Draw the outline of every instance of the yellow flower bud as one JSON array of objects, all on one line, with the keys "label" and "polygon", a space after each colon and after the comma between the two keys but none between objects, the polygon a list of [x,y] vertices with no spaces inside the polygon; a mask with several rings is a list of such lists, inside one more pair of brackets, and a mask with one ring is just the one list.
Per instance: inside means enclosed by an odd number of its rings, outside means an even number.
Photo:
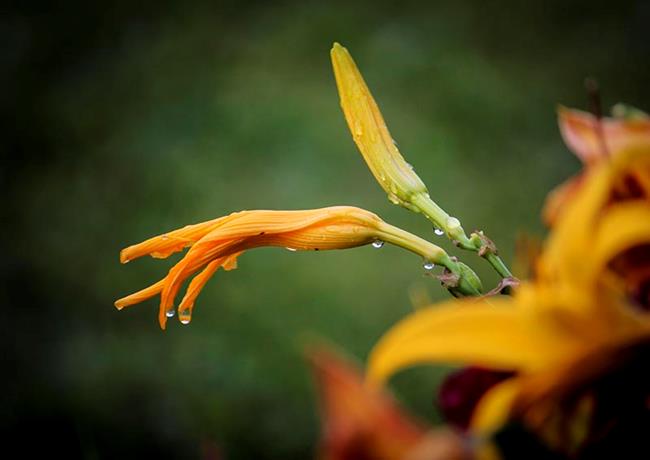
[{"label": "yellow flower bud", "polygon": [[380,185],[386,192],[391,202],[413,210],[413,199],[415,195],[428,195],[426,186],[402,156],[388,130],[381,113],[354,61],[346,49],[336,42],[330,52],[343,111],[354,140],[372,173]]}]

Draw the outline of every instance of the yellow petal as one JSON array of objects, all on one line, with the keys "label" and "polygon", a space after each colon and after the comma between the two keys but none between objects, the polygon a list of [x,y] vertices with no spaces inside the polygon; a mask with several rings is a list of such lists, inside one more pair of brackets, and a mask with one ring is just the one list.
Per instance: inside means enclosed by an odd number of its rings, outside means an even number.
[{"label": "yellow petal", "polygon": [[540,275],[548,280],[570,281],[577,286],[585,287],[585,283],[590,285],[595,274],[594,267],[585,263],[585,257],[588,256],[593,237],[593,231],[597,224],[597,219],[609,196],[612,173],[605,163],[588,171],[580,191],[570,203],[562,214],[548,240],[547,245],[540,262]]},{"label": "yellow petal", "polygon": [[391,328],[372,350],[368,365],[368,379],[379,384],[400,369],[423,363],[469,363],[497,369],[525,370],[540,367],[567,349],[567,343],[553,334],[535,333],[534,317],[524,309],[516,308],[510,299],[492,299],[489,305],[479,300],[462,302],[452,301],[410,315]]},{"label": "yellow petal", "polygon": [[507,421],[512,407],[520,391],[520,379],[515,377],[498,384],[489,390],[480,400],[472,416],[471,427],[472,432],[481,435],[489,435],[504,425]]},{"label": "yellow petal", "polygon": [[593,246],[594,260],[596,264],[596,269],[601,270],[617,255],[633,247],[650,243],[650,203],[642,201],[631,201],[615,205],[607,209],[600,222]]}]

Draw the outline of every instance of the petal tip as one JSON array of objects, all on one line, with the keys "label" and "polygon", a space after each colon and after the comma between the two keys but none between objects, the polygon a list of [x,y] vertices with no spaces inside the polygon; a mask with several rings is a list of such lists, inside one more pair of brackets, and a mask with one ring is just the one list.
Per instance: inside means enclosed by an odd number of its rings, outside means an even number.
[{"label": "petal tip", "polygon": [[123,249],[120,253],[120,263],[125,264],[129,262],[130,262],[131,259],[128,256],[128,254],[127,249]]}]

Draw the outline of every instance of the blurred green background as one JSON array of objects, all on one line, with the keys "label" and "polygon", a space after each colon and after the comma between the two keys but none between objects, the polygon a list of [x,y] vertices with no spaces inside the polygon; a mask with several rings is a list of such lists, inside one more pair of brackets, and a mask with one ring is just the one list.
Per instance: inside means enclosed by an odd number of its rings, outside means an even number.
[{"label": "blurred green background", "polygon": [[[388,326],[411,311],[408,289],[426,289],[434,300],[449,297],[423,271],[419,258],[391,247],[320,253],[293,253],[275,248],[251,251],[240,258],[239,271],[219,272],[200,295],[191,326],[172,321],[165,333],[158,328],[155,300],[117,313],[112,301],[161,278],[172,261],[139,260],[122,267],[118,262],[119,249],[158,233],[243,209],[296,209],[346,204],[364,207],[457,253],[420,217],[390,204],[367,170],[355,148],[341,112],[328,55],[333,40],[347,45],[365,76],[403,153],[429,186],[432,196],[469,229],[484,228],[511,262],[516,232],[543,233],[538,214],[547,191],[580,168],[558,135],[554,111],[557,103],[586,109],[585,76],[598,77],[606,109],[619,100],[650,109],[650,4],[646,2],[385,2],[195,2],[17,2],[1,7],[1,62],[3,231],[1,340],[3,364],[2,434],[28,456],[46,452],[91,459],[120,457],[203,458],[310,458],[318,437],[317,403],[302,349],[312,336],[327,338],[361,360]],[[443,368],[406,371],[395,378],[392,387],[411,411],[432,422],[438,419],[432,401]],[[492,285],[496,280],[484,262],[469,254],[460,255]]]}]

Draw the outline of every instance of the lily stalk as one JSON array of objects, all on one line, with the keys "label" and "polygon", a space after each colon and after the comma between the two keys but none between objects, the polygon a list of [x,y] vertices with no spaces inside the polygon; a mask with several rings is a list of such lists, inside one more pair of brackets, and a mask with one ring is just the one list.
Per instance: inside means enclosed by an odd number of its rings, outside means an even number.
[{"label": "lily stalk", "polygon": [[498,256],[495,246],[481,233],[477,232],[468,237],[458,219],[450,215],[432,200],[426,186],[409,163],[404,158],[395,144],[377,104],[349,52],[338,43],[334,43],[331,53],[332,62],[343,111],[354,140],[366,163],[379,184],[387,194],[390,201],[411,211],[422,214],[459,247],[477,252],[489,262],[503,278],[512,276],[508,268]]},{"label": "lily stalk", "polygon": [[378,226],[378,235],[384,241],[410,251],[419,255],[425,260],[425,264],[430,263],[440,265],[447,269],[449,276],[440,279],[453,295],[458,297],[471,296],[478,296],[482,294],[482,284],[479,278],[471,268],[447,254],[443,249],[434,244],[404,230],[384,222]]}]

